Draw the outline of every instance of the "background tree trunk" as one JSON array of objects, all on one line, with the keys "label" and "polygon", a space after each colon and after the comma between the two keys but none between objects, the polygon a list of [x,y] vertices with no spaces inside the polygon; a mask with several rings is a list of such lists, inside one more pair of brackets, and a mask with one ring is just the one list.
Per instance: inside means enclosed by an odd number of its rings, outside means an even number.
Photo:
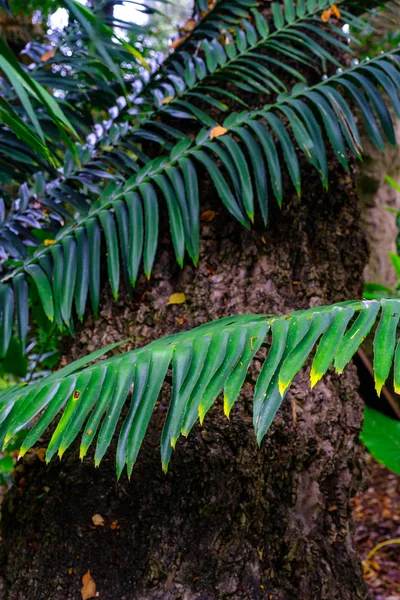
[{"label": "background tree trunk", "polygon": [[[387,210],[387,207],[400,210],[400,195],[385,179],[388,174],[398,183],[400,172],[400,146],[392,147],[388,145],[384,152],[379,152],[364,134],[362,141],[364,152],[362,165],[357,178],[357,190],[362,206],[362,220],[369,246],[370,252],[369,260],[364,272],[365,281],[378,283],[396,289],[398,278],[390,258],[390,253],[397,253],[396,242],[398,231],[396,220],[396,214]],[[400,121],[393,114],[393,118],[398,144],[400,143]]]},{"label": "background tree trunk", "polygon": [[[197,424],[187,440],[179,440],[167,475],[162,474],[159,455],[159,441],[169,393],[166,383],[130,482],[125,475],[116,482],[112,450],[96,470],[89,456],[80,464],[76,446],[60,461],[54,460],[47,468],[37,455],[28,456],[19,467],[16,484],[3,502],[2,600],[79,600],[82,576],[90,569],[102,600],[259,600],[355,600],[368,598],[359,560],[352,543],[352,524],[349,500],[361,486],[362,452],[358,442],[363,406],[358,395],[355,368],[350,365],[341,377],[330,372],[310,393],[307,366],[296,379],[270,431],[258,450],[251,426],[252,383],[247,383],[229,421],[224,418],[220,402],[208,414],[202,428]],[[245,312],[278,313],[361,296],[362,274],[367,255],[352,175],[344,174],[331,159],[331,189],[325,194],[314,172],[303,166],[305,196],[300,201],[288,188],[282,212],[273,207],[269,229],[248,232],[230,218],[205,182],[202,197],[202,210],[209,208],[220,211],[213,221],[201,223],[201,259],[197,268],[187,264],[181,272],[174,261],[168,234],[162,239],[151,281],[141,280],[132,301],[123,296],[115,305],[105,289],[100,318],[95,323],[90,315],[65,354],[68,362],[106,343],[130,337],[136,347],[168,333],[184,330],[218,317]],[[184,305],[166,305],[172,292],[185,292],[187,300]],[[104,526],[94,527],[91,518],[96,512],[106,520]]]}]

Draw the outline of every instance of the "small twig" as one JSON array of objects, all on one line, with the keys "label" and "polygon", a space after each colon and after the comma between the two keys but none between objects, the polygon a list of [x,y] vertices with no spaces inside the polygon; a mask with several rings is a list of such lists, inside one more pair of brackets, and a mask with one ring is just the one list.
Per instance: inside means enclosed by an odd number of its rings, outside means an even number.
[{"label": "small twig", "polygon": [[392,539],[384,541],[376,545],[368,554],[364,562],[367,563],[369,562],[373,555],[377,553],[380,549],[389,545],[396,544],[400,544],[400,538],[394,538],[396,539]]}]

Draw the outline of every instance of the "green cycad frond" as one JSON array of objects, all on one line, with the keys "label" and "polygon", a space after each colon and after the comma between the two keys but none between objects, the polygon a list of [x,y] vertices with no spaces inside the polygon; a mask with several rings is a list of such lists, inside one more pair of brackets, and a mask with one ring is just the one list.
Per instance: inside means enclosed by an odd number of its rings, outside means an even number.
[{"label": "green cycad frond", "polygon": [[[60,231],[53,245],[41,247],[23,265],[4,277],[0,285],[0,356],[5,356],[13,328],[14,310],[23,344],[27,332],[28,314],[27,290],[28,278],[36,284],[47,317],[61,326],[71,324],[74,304],[79,318],[83,318],[89,293],[95,314],[98,310],[100,286],[100,248],[103,234],[106,242],[109,279],[114,296],[118,295],[121,264],[128,284],[135,285],[142,260],[145,274],[150,277],[158,242],[158,204],[161,199],[167,204],[173,244],[178,263],[182,266],[186,251],[195,263],[198,259],[199,237],[199,167],[207,171],[224,205],[239,222],[248,227],[254,219],[256,209],[266,222],[268,214],[268,196],[270,188],[278,203],[282,203],[282,175],[284,164],[299,195],[301,184],[298,156],[299,149],[318,172],[323,183],[327,186],[328,174],[324,134],[325,132],[341,164],[347,169],[347,150],[359,157],[361,151],[360,138],[355,119],[345,99],[344,94],[358,106],[372,141],[381,149],[384,144],[380,126],[391,143],[395,143],[393,125],[380,88],[385,88],[396,113],[400,117],[400,51],[393,52],[359,64],[309,88],[295,86],[291,94],[282,95],[278,102],[257,111],[231,114],[225,121],[226,134],[210,140],[210,130],[202,130],[194,142],[189,138],[179,141],[168,156],[155,159],[131,178],[122,189],[111,190],[76,222]],[[298,148],[292,142],[288,129],[296,140]],[[277,143],[282,151],[277,154]],[[378,116],[380,127],[374,114]]]},{"label": "green cycad frond", "polygon": [[[300,81],[306,82],[304,75],[297,69],[287,64],[289,59],[310,68],[320,70],[321,74],[325,71],[324,65],[329,62],[338,67],[342,66],[335,57],[335,50],[339,49],[349,54],[353,51],[339,39],[349,37],[341,29],[329,23],[321,27],[320,13],[330,5],[329,0],[323,0],[319,7],[315,7],[296,13],[296,6],[289,0],[286,5],[286,12],[282,11],[279,3],[272,3],[272,15],[269,21],[256,8],[251,11],[254,21],[243,20],[231,27],[222,42],[216,39],[201,41],[196,55],[179,50],[177,59],[172,61],[171,68],[166,70],[161,80],[154,83],[156,87],[152,92],[154,104],[165,113],[177,118],[194,118],[204,125],[211,125],[212,119],[192,102],[194,98],[224,112],[229,108],[221,100],[230,99],[242,105],[246,105],[239,96],[216,85],[229,81],[231,87],[246,93],[279,94],[288,90],[276,72],[277,68]],[[318,39],[323,41],[325,45],[318,44]]]},{"label": "green cycad frond", "polygon": [[[234,23],[230,27],[223,40],[202,41],[195,55],[180,49],[171,57],[169,68],[162,70],[162,76],[144,88],[137,99],[141,113],[134,128],[126,122],[103,125],[104,132],[93,150],[79,152],[81,167],[77,168],[67,154],[62,179],[49,182],[40,196],[47,208],[67,222],[75,216],[67,209],[70,205],[78,213],[86,213],[91,203],[90,194],[100,195],[105,184],[111,178],[121,184],[150,159],[142,152],[142,144],[150,141],[158,145],[160,154],[168,155],[175,143],[185,137],[173,124],[172,119],[190,119],[194,126],[214,127],[219,116],[228,111],[228,104],[233,101],[247,107],[245,100],[255,93],[276,96],[289,90],[275,72],[277,68],[304,84],[306,80],[301,71],[287,64],[288,59],[317,69],[321,74],[325,63],[339,64],[334,56],[338,49],[349,51],[340,39],[349,35],[332,23],[322,24],[320,15],[329,5],[329,0],[323,0],[317,5],[311,2],[307,5],[287,0],[283,11],[278,3],[271,3],[271,17],[267,20],[255,9],[245,11],[245,1]],[[27,207],[25,193],[19,204],[19,210],[10,212],[0,227],[0,242],[14,259],[26,257],[25,246],[19,241],[19,237],[35,244],[35,238],[22,226],[32,223],[29,204]],[[348,22],[355,21],[354,27],[361,27],[364,22],[346,13]],[[229,91],[222,89],[229,80]],[[243,13],[252,19],[243,19]],[[212,108],[212,117],[207,111]],[[196,248],[190,255],[195,256]]]},{"label": "green cycad frond", "polygon": [[[253,38],[252,30],[257,29],[260,22],[264,31],[266,27],[261,24],[264,19],[261,14],[263,7],[259,2],[252,0],[217,0],[209,10],[208,0],[199,0],[194,7],[198,20],[197,24],[175,51],[168,56],[162,65],[159,73],[155,72],[150,79],[149,86],[156,81],[160,74],[164,75],[169,72],[178,75],[182,73],[182,64],[188,51],[198,50],[199,41],[210,40],[215,40],[222,44],[232,42],[232,38],[239,32],[239,44],[243,44],[250,33]],[[277,33],[280,29],[292,24],[296,24],[306,18],[316,17],[316,24],[321,27],[321,22],[317,15],[321,14],[322,10],[329,8],[332,3],[330,0],[300,0],[296,3],[291,0],[287,0],[282,4],[275,2],[270,4],[266,3],[265,8],[272,13],[268,18],[269,27]],[[370,13],[376,14],[377,10],[383,4],[382,0],[357,0],[349,1],[339,0],[335,3],[340,6],[343,22],[349,24],[352,31],[358,31],[367,27],[367,22],[358,16]],[[329,22],[325,26],[331,28],[339,37],[343,37],[343,30]],[[287,37],[286,42],[301,44],[300,39],[296,39]],[[347,37],[357,44],[356,39],[351,35]],[[394,5],[399,5],[398,0],[394,0]],[[281,47],[277,49],[278,53],[282,51]],[[344,5],[349,10],[342,10]],[[318,32],[317,36],[324,35]]]},{"label": "green cycad frond", "polygon": [[285,396],[288,387],[313,350],[317,346],[311,369],[311,386],[315,385],[333,363],[336,371],[342,372],[380,315],[374,338],[374,366],[376,387],[379,394],[389,374],[394,356],[394,382],[396,391],[400,386],[400,345],[396,337],[400,314],[400,299],[384,299],[380,301],[355,301],[301,311],[282,316],[244,315],[225,318],[188,331],[160,339],[142,348],[115,356],[87,367],[89,362],[100,356],[98,352],[70,365],[35,384],[11,389],[0,394],[0,437],[6,443],[35,417],[41,414],[21,446],[22,455],[38,440],[63,409],[63,413],[47,448],[47,461],[57,453],[61,456],[83,428],[80,453],[83,459],[99,430],[95,453],[95,464],[99,464],[111,442],[128,395],[132,392],[127,412],[118,438],[117,457],[118,477],[126,464],[130,476],[168,369],[172,369],[172,396],[161,439],[162,464],[165,471],[178,437],[188,435],[198,418],[202,421],[222,390],[224,394],[224,413],[228,416],[241,390],[254,357],[263,345],[268,351],[254,388],[253,421],[257,440],[260,444]]},{"label": "green cycad frond", "polygon": [[[237,21],[225,33],[223,39],[203,39],[197,45],[195,55],[179,48],[171,57],[166,67],[160,71],[161,77],[147,84],[140,94],[141,99],[151,94],[151,104],[174,116],[201,119],[201,111],[189,105],[191,96],[224,112],[228,108],[216,98],[228,98],[243,104],[242,98],[216,86],[215,82],[227,82],[241,91],[250,93],[277,94],[287,90],[280,77],[271,71],[278,68],[300,81],[306,82],[302,72],[287,64],[289,59],[323,73],[328,62],[338,67],[342,66],[335,56],[338,49],[350,54],[354,51],[341,38],[347,40],[351,37],[355,44],[361,43],[332,22],[322,23],[320,14],[330,6],[330,0],[323,0],[317,6],[314,2],[307,5],[287,0],[284,10],[278,2],[271,3],[271,16],[267,19],[256,9],[247,10],[247,17]],[[346,11],[346,21],[351,22],[354,29],[359,29],[365,22]],[[210,125],[210,117],[202,123]],[[184,95],[185,105],[179,102]],[[169,103],[162,106],[167,98]]]}]

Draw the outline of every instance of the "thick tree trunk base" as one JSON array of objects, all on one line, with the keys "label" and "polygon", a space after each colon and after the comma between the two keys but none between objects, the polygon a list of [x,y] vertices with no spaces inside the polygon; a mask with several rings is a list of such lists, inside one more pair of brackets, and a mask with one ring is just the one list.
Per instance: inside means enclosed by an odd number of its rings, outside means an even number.
[{"label": "thick tree trunk base", "polygon": [[[296,379],[261,449],[257,449],[251,425],[252,383],[246,384],[240,401],[227,422],[218,403],[205,419],[204,427],[196,426],[187,440],[179,440],[168,475],[161,472],[158,446],[168,393],[166,384],[130,482],[123,476],[117,484],[112,450],[97,470],[88,457],[81,465],[74,447],[59,464],[55,459],[47,468],[36,456],[23,461],[16,484],[3,502],[2,600],[80,600],[81,577],[90,569],[102,600],[365,600],[367,596],[359,559],[352,543],[350,497],[356,493],[361,481],[362,453],[357,440],[363,413],[354,366],[340,376],[330,373],[310,393],[307,367]],[[114,304],[106,297],[101,317],[95,324],[90,317],[68,352],[68,361],[114,339],[133,338],[136,346],[164,334],[185,329],[223,315],[247,312],[280,312],[361,296],[366,249],[360,230],[356,196],[347,175],[339,181],[335,171],[336,189],[325,195],[314,175],[307,180],[305,199],[287,198],[283,213],[274,212],[268,232],[246,232],[223,213],[202,226],[201,260],[198,269],[188,266],[180,273],[172,260],[169,241],[163,242],[152,281],[140,283],[136,301]],[[188,301],[182,306],[166,306],[170,293],[185,292]],[[104,526],[93,527],[92,516],[98,512],[105,520]]]},{"label": "thick tree trunk base", "polygon": [[[116,484],[113,457],[111,453],[98,470],[88,459],[82,465],[72,452],[61,464],[55,463],[46,468],[37,457],[25,466],[18,484],[8,496],[4,506],[4,549],[7,559],[3,600],[78,600],[82,576],[90,569],[102,600],[216,600],[230,598],[241,600],[353,600],[366,597],[357,556],[351,540],[349,499],[356,491],[360,476],[359,452],[349,457],[349,445],[353,447],[362,408],[354,388],[354,368],[340,379],[330,376],[313,395],[307,393],[308,382],[305,375],[294,387],[290,396],[300,419],[294,425],[291,404],[287,402],[261,451],[257,451],[250,425],[250,405],[246,399],[234,411],[231,423],[222,427],[221,406],[215,409],[204,429],[197,427],[188,440],[179,445],[170,473],[166,476],[161,472],[157,445],[159,435],[158,418],[154,419],[148,441],[130,483],[124,478]],[[104,526],[93,527],[92,517],[99,513],[105,520]]]}]

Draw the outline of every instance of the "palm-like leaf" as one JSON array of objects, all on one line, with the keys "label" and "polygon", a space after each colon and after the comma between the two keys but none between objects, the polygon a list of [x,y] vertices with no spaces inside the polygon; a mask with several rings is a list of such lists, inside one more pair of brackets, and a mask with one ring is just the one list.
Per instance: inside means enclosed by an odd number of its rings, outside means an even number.
[{"label": "palm-like leaf", "polygon": [[[223,86],[226,81],[239,90],[242,96],[244,91],[249,93],[278,94],[288,90],[275,71],[280,68],[283,73],[304,82],[304,74],[287,64],[291,60],[323,73],[329,63],[341,67],[335,55],[338,49],[352,54],[352,49],[343,41],[348,39],[349,35],[330,22],[321,26],[320,14],[331,5],[329,0],[322,0],[318,6],[311,3],[307,6],[287,0],[284,11],[276,1],[271,4],[272,14],[268,20],[255,8],[239,11],[253,19],[236,19],[222,39],[203,39],[197,43],[195,55],[182,49],[173,54],[156,79],[152,79],[140,93],[140,102],[150,96],[150,105],[179,118],[199,118],[200,111],[186,105],[191,96],[225,112],[228,107],[216,98],[229,99],[243,104],[243,100],[238,96],[218,87],[216,82]],[[360,28],[364,21],[357,19],[355,27]],[[346,13],[348,19],[353,19],[351,13]],[[179,102],[184,95],[186,104]]]},{"label": "palm-like leaf", "polygon": [[[137,127],[131,128],[127,122],[119,124],[111,119],[99,127],[99,141],[92,150],[86,148],[79,153],[80,170],[67,152],[64,164],[64,177],[50,182],[45,192],[41,193],[41,201],[56,219],[67,221],[74,217],[70,207],[77,213],[85,213],[91,204],[90,193],[98,197],[109,178],[122,182],[150,159],[141,150],[142,144],[149,141],[160,145],[160,154],[170,152],[174,144],[185,136],[170,124],[170,118],[189,119],[207,127],[215,126],[219,111],[221,115],[228,110],[228,103],[233,101],[246,106],[242,96],[257,93],[276,95],[289,92],[276,73],[277,68],[297,79],[305,85],[305,79],[300,71],[286,64],[288,57],[319,69],[330,62],[338,66],[334,51],[347,48],[340,39],[348,36],[331,22],[321,28],[320,13],[329,6],[329,0],[323,0],[318,6],[314,3],[293,5],[292,0],[288,0],[283,11],[278,3],[273,3],[270,23],[255,9],[250,10],[253,22],[239,17],[244,15],[246,1],[238,12],[236,5],[228,9],[237,13],[235,22],[240,24],[230,26],[224,45],[215,39],[202,42],[199,55],[192,55],[183,50],[176,52],[159,79],[151,81],[142,91],[137,99],[142,112]],[[23,243],[24,224],[29,227],[31,220],[29,215],[30,207],[20,201],[16,212],[10,212],[0,227],[0,242],[5,258],[9,252],[13,258],[24,257],[24,243],[10,244],[10,237],[21,234]],[[364,22],[346,12],[346,19],[356,28],[362,27]],[[258,168],[261,175],[260,193],[265,193],[261,187],[265,178],[261,162]],[[35,244],[34,236],[25,235],[26,243]],[[213,118],[198,104],[213,109]],[[125,112],[116,108],[114,112],[120,120]],[[230,81],[230,92],[223,89],[225,81]],[[275,192],[281,195],[280,184],[277,180]],[[225,10],[224,3],[219,3],[221,10]],[[196,247],[191,254],[195,261]],[[46,218],[42,220],[44,225],[50,220]],[[263,206],[263,217],[268,216]],[[378,133],[375,138],[381,144]],[[324,45],[317,42],[320,37]]]},{"label": "palm-like leaf", "polygon": [[[384,86],[398,116],[400,112],[398,92],[400,88],[399,50],[356,65],[345,73],[340,73],[309,88],[296,87],[276,103],[258,111],[232,114],[223,122],[228,134],[210,140],[210,130],[202,129],[194,143],[190,138],[179,141],[168,156],[151,161],[121,188],[108,190],[87,214],[59,232],[53,245],[41,247],[23,265],[4,277],[0,287],[0,311],[3,316],[0,331],[0,356],[5,356],[15,319],[27,324],[28,305],[24,294],[16,294],[15,279],[22,287],[34,282],[44,303],[43,307],[48,317],[60,326],[71,326],[73,304],[78,317],[82,319],[90,295],[94,312],[98,311],[100,283],[100,247],[103,234],[107,245],[109,279],[114,296],[118,295],[121,259],[128,284],[134,285],[142,262],[146,276],[150,275],[157,247],[159,200],[163,198],[168,208],[172,238],[178,263],[182,266],[186,250],[196,264],[198,258],[199,236],[199,193],[198,170],[203,167],[209,174],[222,201],[230,212],[245,226],[249,226],[257,209],[266,222],[268,214],[268,195],[271,191],[280,205],[282,198],[282,175],[284,164],[298,193],[301,189],[298,155],[299,149],[317,170],[323,182],[327,186],[327,167],[324,131],[343,166],[347,168],[347,150],[358,156],[361,150],[358,129],[351,111],[344,98],[344,93],[359,106],[371,138],[378,147],[383,147],[381,128],[390,142],[395,142],[391,119],[379,88]],[[298,146],[296,150],[282,119],[287,119]],[[276,142],[281,146],[281,156],[276,153]],[[24,344],[26,329],[20,332]],[[373,111],[378,115],[380,127]]]},{"label": "palm-like leaf", "polygon": [[180,434],[187,436],[198,418],[202,421],[223,389],[224,393],[224,413],[228,416],[239,394],[253,359],[263,345],[268,351],[254,388],[253,422],[258,443],[262,441],[294,377],[304,365],[313,349],[317,347],[310,372],[311,386],[315,385],[333,363],[336,371],[342,372],[380,315],[374,338],[374,366],[376,387],[379,393],[388,376],[394,359],[394,383],[397,390],[400,386],[400,344],[397,340],[397,331],[400,315],[400,299],[386,299],[379,301],[355,301],[301,311],[282,316],[244,315],[225,318],[182,333],[163,338],[139,349],[86,366],[108,349],[100,351],[81,359],[35,384],[11,389],[0,394],[0,438],[7,442],[36,416],[41,414],[21,446],[22,455],[37,441],[62,409],[63,414],[52,436],[47,451],[47,461],[57,453],[61,456],[84,427],[79,454],[83,457],[98,433],[94,461],[98,465],[110,444],[127,397],[131,391],[130,403],[119,436],[117,452],[117,472],[119,477],[126,463],[130,475],[168,370],[172,369],[172,394],[168,413],[162,433],[161,450],[163,469],[167,469],[172,451]]}]

